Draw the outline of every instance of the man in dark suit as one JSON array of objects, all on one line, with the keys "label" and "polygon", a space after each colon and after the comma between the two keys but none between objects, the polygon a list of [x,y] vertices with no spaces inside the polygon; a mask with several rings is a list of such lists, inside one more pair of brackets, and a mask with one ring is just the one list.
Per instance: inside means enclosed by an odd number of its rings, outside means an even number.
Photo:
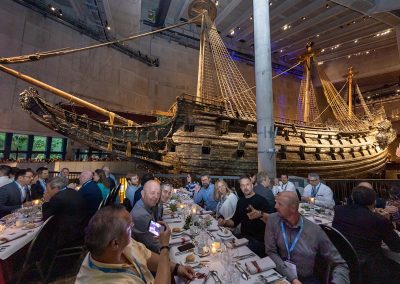
[{"label": "man in dark suit", "polygon": [[32,185],[31,190],[33,200],[34,199],[38,199],[42,198],[44,193],[46,189],[46,182],[49,175],[49,172],[47,168],[45,167],[39,167],[37,170],[38,179],[36,183]]},{"label": "man in dark suit", "polygon": [[30,170],[23,169],[19,170],[15,176],[15,181],[11,182],[12,183],[7,184],[0,188],[0,218],[8,214],[17,209],[21,208],[23,203],[31,200],[29,191],[28,186],[31,182],[33,178],[33,172]]},{"label": "man in dark suit", "polygon": [[83,240],[84,230],[89,220],[85,201],[79,192],[73,189],[67,188],[67,178],[57,176],[48,181],[45,194],[44,195],[44,202],[42,206],[42,211],[44,220],[48,219],[50,216],[54,215],[57,220],[57,247],[61,247],[67,244],[70,244],[76,241]]},{"label": "man in dark suit", "polygon": [[390,262],[384,255],[381,247],[382,241],[387,244],[390,249],[395,252],[400,252],[400,237],[396,234],[390,221],[381,215],[375,212],[374,204],[376,199],[376,192],[371,188],[363,186],[358,186],[353,189],[352,194],[353,204],[335,207],[335,212],[332,226],[338,230],[348,239],[355,249],[360,261],[361,270],[363,279],[362,283],[369,283],[373,284],[384,283],[395,283],[395,275],[396,271],[395,264]]},{"label": "man in dark suit", "polygon": [[79,191],[79,192],[83,198],[85,200],[88,211],[90,218],[93,214],[94,215],[103,199],[101,191],[97,184],[92,180],[93,176],[92,172],[88,171],[85,171],[81,173],[79,178],[81,187]]}]

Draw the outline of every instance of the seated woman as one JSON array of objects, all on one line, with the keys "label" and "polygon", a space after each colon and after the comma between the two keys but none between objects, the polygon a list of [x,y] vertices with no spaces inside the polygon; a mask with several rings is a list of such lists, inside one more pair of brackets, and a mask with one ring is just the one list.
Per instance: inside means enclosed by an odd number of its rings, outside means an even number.
[{"label": "seated woman", "polygon": [[104,170],[100,169],[96,169],[93,176],[93,181],[95,181],[100,189],[102,194],[103,200],[106,199],[106,198],[110,191],[110,184],[105,174]]},{"label": "seated woman", "polygon": [[400,207],[400,187],[395,186],[390,189],[389,193],[389,197],[385,210],[389,215],[390,213],[390,219],[395,226],[396,230],[400,230],[400,211],[399,213]]},{"label": "seated woman", "polygon": [[219,202],[218,203],[216,209],[216,216],[218,220],[219,218],[226,219],[231,219],[233,216],[235,212],[237,203],[238,202],[238,198],[235,193],[232,192],[228,187],[225,181],[223,180],[218,180],[215,185],[216,190],[214,192],[214,199]]},{"label": "seated woman", "polygon": [[192,197],[193,197],[195,190],[196,187],[199,186],[199,183],[194,181],[194,175],[190,173],[187,173],[186,180],[186,184],[184,188],[183,187],[181,188],[180,189],[181,192],[184,192],[188,194]]}]

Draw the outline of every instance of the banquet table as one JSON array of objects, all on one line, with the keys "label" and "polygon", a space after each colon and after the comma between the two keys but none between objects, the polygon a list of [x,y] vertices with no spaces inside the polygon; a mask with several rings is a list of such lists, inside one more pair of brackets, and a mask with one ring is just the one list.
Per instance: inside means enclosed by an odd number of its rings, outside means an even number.
[{"label": "banquet table", "polygon": [[[235,274],[233,281],[230,283],[268,283],[260,280],[259,275],[267,277],[269,283],[275,283],[275,281],[280,279],[281,283],[290,283],[273,269],[268,270],[263,272],[251,275],[250,276],[249,280],[245,280],[240,276],[240,272],[235,268],[232,269],[233,263],[231,269],[225,269],[225,268],[222,262],[222,256],[220,252],[204,257],[200,257],[200,261],[204,262],[206,266],[201,268],[195,269],[198,272],[206,274],[211,270],[217,271],[219,277],[222,281],[222,283],[229,283],[223,278],[228,274]],[[215,240],[210,240],[210,242],[216,242],[227,243],[228,241],[236,238],[232,235],[228,238],[224,238],[219,235],[223,232],[223,228],[218,227],[217,221],[212,217],[211,224],[208,228],[208,233],[214,236]],[[180,245],[171,245],[170,256],[171,260],[178,263],[185,264],[185,258],[190,253],[175,255],[178,251],[177,247]],[[174,219],[166,219],[163,221],[167,222],[171,229],[176,228],[182,228],[185,223],[182,216],[176,217],[176,214]],[[244,256],[253,252],[246,246],[240,246],[231,250],[232,256]],[[251,261],[260,259],[255,253],[254,256],[238,261],[245,270],[245,263]],[[204,283],[204,279],[196,279],[190,282],[194,284]],[[211,276],[205,283],[217,283]],[[183,279],[176,279],[178,284],[184,283]],[[187,230],[182,236],[190,235],[190,230]],[[172,233],[171,240],[176,239]]]},{"label": "banquet table", "polygon": [[5,260],[32,241],[39,230],[41,226],[31,229],[23,227],[18,228],[14,227],[10,227],[5,229],[0,235],[0,239],[3,238],[8,238],[10,237],[21,236],[13,240],[0,244],[0,259]]}]

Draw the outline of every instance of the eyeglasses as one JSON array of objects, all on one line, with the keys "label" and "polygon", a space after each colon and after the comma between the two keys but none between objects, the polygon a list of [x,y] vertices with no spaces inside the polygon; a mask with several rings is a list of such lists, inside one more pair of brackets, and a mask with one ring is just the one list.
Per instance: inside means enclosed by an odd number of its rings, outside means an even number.
[{"label": "eyeglasses", "polygon": [[24,177],[28,178],[33,179],[34,177],[30,175],[24,175]]},{"label": "eyeglasses", "polygon": [[314,182],[318,180],[316,179],[309,179],[310,182]]}]

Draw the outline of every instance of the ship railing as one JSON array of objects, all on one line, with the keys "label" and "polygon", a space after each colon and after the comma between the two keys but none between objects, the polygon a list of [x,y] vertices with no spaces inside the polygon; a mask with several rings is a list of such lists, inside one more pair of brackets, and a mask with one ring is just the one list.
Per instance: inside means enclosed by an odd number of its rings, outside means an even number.
[{"label": "ship railing", "polygon": [[183,93],[178,97],[187,101],[190,101],[198,103],[205,105],[210,105],[220,107],[224,107],[224,103],[223,100],[219,99],[209,98],[203,98],[205,97],[198,98],[194,95],[186,93]]}]

